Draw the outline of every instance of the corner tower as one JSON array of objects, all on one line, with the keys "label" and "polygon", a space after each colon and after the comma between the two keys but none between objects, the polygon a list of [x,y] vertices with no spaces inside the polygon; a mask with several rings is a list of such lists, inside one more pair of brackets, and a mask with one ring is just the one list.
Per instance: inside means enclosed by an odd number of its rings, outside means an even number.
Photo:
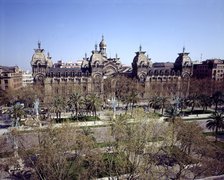
[{"label": "corner tower", "polygon": [[34,82],[42,82],[42,84],[46,75],[47,70],[51,67],[52,67],[52,63],[51,58],[49,54],[49,52],[47,56],[44,54],[44,49],[41,49],[41,44],[38,40],[38,48],[33,50],[36,52],[33,54],[31,62],[32,70],[32,74],[34,78]]},{"label": "corner tower", "polygon": [[145,81],[145,79],[147,75],[148,70],[151,66],[151,59],[149,58],[148,57],[145,53],[147,52],[143,51],[142,52],[142,48],[140,44],[139,50],[140,51],[136,52],[136,55],[133,60],[132,65],[133,71],[133,75],[132,73],[133,77],[134,77],[140,80],[141,81]]},{"label": "corner tower", "polygon": [[184,76],[188,75],[186,76],[191,76],[192,74],[192,66],[193,64],[190,57],[189,56],[190,53],[185,52],[185,47],[183,47],[183,51],[182,53],[178,53],[179,56],[177,58],[174,64],[174,68],[175,72],[181,73],[180,74],[180,75]]}]

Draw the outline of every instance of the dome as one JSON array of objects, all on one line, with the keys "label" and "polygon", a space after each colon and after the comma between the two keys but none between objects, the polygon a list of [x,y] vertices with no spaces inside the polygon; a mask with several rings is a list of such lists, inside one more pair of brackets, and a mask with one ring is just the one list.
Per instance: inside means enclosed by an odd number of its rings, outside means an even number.
[{"label": "dome", "polygon": [[145,54],[147,52],[143,51],[142,50],[141,45],[138,52],[136,52],[136,55],[133,60],[133,64],[135,64],[137,66],[151,66],[150,58]]},{"label": "dome", "polygon": [[189,57],[189,53],[187,53],[185,52],[185,48],[183,48],[183,52],[178,54],[179,55],[176,60],[174,64],[175,68],[180,68],[186,66],[191,66],[192,64],[191,58]]},{"label": "dome", "polygon": [[146,67],[149,63],[147,56],[144,54],[140,54],[135,56],[133,61],[136,63],[137,63],[138,67],[140,65],[146,65]]},{"label": "dome", "polygon": [[53,65],[51,58],[46,56],[44,53],[45,52],[41,49],[35,49],[35,52],[32,57],[31,63],[32,67],[34,65],[45,65],[43,66],[47,65],[47,67],[52,67]]},{"label": "dome", "polygon": [[40,52],[36,52],[32,57],[31,64],[32,65],[36,64],[39,60],[39,63],[44,64],[46,59],[46,55],[45,57],[44,53]]},{"label": "dome", "polygon": [[106,62],[106,59],[102,54],[98,53],[93,53],[90,58],[90,61],[91,65],[98,64],[98,65],[102,65],[105,60]]},{"label": "dome", "polygon": [[186,55],[181,55],[176,59],[175,63],[177,64],[181,64],[182,66],[191,65],[191,59],[188,55],[184,54]]}]

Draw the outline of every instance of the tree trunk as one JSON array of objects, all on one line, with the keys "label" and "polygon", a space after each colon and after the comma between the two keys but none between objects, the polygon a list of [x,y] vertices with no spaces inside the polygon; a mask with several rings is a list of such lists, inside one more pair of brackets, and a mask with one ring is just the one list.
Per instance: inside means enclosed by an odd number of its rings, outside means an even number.
[{"label": "tree trunk", "polygon": [[215,135],[215,142],[217,142],[218,130],[218,126],[216,124]]},{"label": "tree trunk", "polygon": [[217,112],[218,107],[218,103],[219,102],[215,103],[215,112]]},{"label": "tree trunk", "polygon": [[78,108],[76,108],[76,119],[78,122]]},{"label": "tree trunk", "polygon": [[194,109],[194,105],[195,107],[194,103],[192,106],[191,113],[192,114]]},{"label": "tree trunk", "polygon": [[162,105],[162,114],[163,116],[164,106],[164,102]]},{"label": "tree trunk", "polygon": [[134,103],[132,103],[131,116],[132,118],[133,110]]},{"label": "tree trunk", "polygon": [[126,109],[125,114],[127,114],[128,109],[128,105],[129,103],[126,104]]}]

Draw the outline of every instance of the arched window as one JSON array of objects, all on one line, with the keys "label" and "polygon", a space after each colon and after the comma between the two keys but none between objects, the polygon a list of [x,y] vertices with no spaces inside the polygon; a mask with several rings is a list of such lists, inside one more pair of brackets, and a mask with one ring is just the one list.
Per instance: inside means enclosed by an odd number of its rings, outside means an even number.
[{"label": "arched window", "polygon": [[165,70],[165,75],[168,76],[169,74],[169,70]]},{"label": "arched window", "polygon": [[94,65],[97,69],[99,66],[99,61],[97,60],[94,62]]},{"label": "arched window", "polygon": [[61,77],[61,73],[59,71],[57,74],[57,77]]},{"label": "arched window", "polygon": [[158,74],[158,70],[155,70],[154,73],[155,76],[159,75]]},{"label": "arched window", "polygon": [[163,76],[163,70],[160,70],[160,75]]}]

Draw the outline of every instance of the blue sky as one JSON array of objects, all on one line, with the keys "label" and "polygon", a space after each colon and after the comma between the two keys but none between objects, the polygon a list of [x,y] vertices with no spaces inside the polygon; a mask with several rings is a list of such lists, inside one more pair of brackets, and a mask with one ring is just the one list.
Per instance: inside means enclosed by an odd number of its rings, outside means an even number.
[{"label": "blue sky", "polygon": [[54,62],[61,59],[64,61],[75,61],[84,57],[85,53],[90,56],[95,44],[100,42],[103,33],[107,46],[107,55],[113,57],[117,53],[120,58],[122,63],[130,65],[140,44],[152,60],[152,62],[174,62],[178,53],[182,51],[184,45],[193,60],[199,60],[202,53],[202,59],[215,58],[224,58],[224,0],[112,0],[108,1],[104,0],[26,0],[0,0],[0,65],[17,65],[24,69],[31,69],[30,65],[31,57],[39,39],[47,54],[49,50]]}]

